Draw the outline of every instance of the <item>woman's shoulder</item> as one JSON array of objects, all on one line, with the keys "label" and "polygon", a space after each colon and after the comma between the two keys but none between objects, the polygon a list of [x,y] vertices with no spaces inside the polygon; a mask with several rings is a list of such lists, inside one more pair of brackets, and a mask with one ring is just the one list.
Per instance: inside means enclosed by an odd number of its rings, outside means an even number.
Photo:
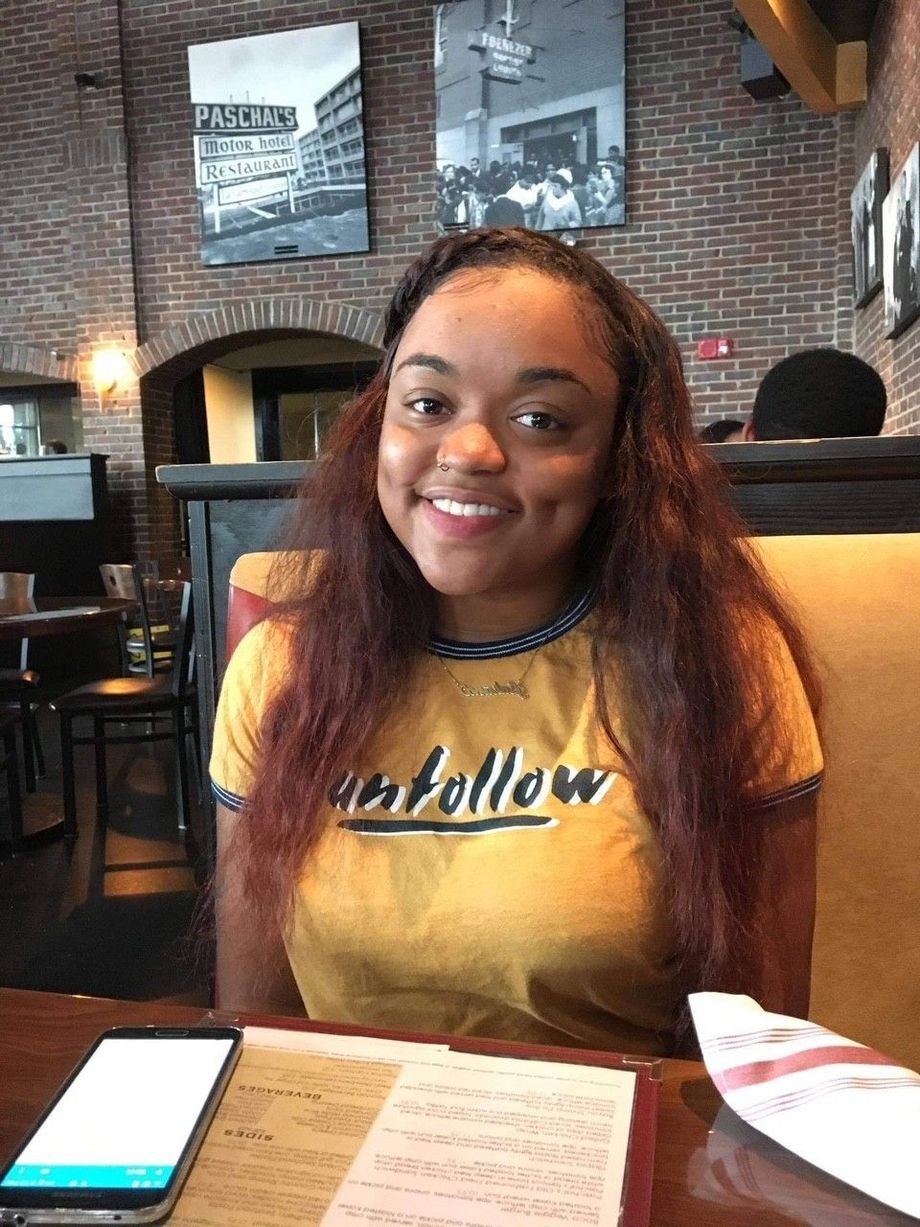
[{"label": "woman's shoulder", "polygon": [[222,691],[241,699],[245,697],[260,704],[279,688],[289,669],[294,637],[294,626],[291,619],[281,616],[269,616],[253,626],[239,642],[225,670]]}]

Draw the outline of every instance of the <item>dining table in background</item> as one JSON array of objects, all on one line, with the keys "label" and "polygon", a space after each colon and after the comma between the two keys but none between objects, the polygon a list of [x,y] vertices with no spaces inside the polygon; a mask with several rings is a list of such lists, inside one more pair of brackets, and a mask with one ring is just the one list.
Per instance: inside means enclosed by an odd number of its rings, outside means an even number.
[{"label": "dining table in background", "polygon": [[125,614],[135,608],[134,602],[123,599],[93,596],[74,598],[50,597],[31,599],[27,605],[0,602],[0,641],[20,640],[77,633],[117,624]]},{"label": "dining table in background", "polygon": [[[742,1122],[721,1100],[702,1063],[668,1059],[663,1061],[653,1166],[650,1227],[787,1227],[795,1223],[814,1227],[909,1227],[917,1221],[890,1209],[797,1158]],[[156,1024],[187,1027],[203,1020],[204,1010],[187,1006],[128,1002],[0,989],[0,1162],[7,1159],[50,1097],[100,1031],[113,1026]],[[569,1050],[540,1049],[470,1038],[401,1036],[413,1039],[435,1039],[463,1050],[548,1059],[580,1059]],[[275,1024],[359,1034],[394,1034],[276,1019]],[[247,1022],[246,1017],[221,1015],[221,1021]],[[267,1026],[274,1021],[263,1016],[252,1020]]]}]

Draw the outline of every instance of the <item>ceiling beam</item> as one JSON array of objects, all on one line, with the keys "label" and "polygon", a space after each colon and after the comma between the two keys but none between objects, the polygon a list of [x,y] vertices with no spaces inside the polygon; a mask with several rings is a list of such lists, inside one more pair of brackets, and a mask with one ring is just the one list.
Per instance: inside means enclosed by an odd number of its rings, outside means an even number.
[{"label": "ceiling beam", "polygon": [[771,57],[776,66],[805,103],[817,112],[826,114],[862,105],[867,99],[866,77],[867,45],[864,40],[838,44],[805,0],[735,0],[735,4],[751,31]]}]

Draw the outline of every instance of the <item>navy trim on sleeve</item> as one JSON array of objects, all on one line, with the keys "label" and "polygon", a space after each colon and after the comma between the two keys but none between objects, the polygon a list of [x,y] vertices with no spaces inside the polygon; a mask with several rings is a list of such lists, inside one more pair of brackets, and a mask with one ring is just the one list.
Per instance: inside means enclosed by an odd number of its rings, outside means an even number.
[{"label": "navy trim on sleeve", "polygon": [[212,792],[217,801],[229,809],[235,812],[240,812],[246,803],[246,798],[240,796],[225,789],[212,778],[210,781]]},{"label": "navy trim on sleeve", "polygon": [[801,781],[774,792],[753,799],[752,807],[756,809],[766,808],[805,796],[817,791],[823,783],[824,772],[822,771]]}]

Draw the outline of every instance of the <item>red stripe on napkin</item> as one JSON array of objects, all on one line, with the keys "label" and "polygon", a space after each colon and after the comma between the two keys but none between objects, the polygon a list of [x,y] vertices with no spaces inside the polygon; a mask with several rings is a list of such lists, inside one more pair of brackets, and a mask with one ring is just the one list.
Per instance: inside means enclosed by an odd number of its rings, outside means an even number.
[{"label": "red stripe on napkin", "polygon": [[863,1047],[837,1045],[809,1049],[772,1061],[757,1061],[725,1070],[713,1075],[715,1082],[721,1091],[733,1090],[769,1081],[784,1075],[824,1066],[847,1064],[878,1065],[901,1068],[898,1064],[877,1051]]}]

